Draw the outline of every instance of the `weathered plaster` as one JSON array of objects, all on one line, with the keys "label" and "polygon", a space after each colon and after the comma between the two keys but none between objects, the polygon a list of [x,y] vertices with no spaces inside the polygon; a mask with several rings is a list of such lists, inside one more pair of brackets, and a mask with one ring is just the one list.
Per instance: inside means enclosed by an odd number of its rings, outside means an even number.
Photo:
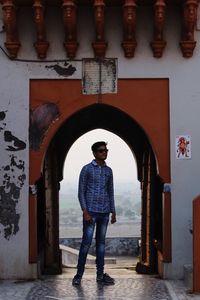
[{"label": "weathered plaster", "polygon": [[[16,235],[19,230],[19,225],[20,213],[18,213],[17,208],[18,203],[20,200],[20,192],[26,178],[25,171],[25,163],[23,160],[19,159],[14,154],[9,154],[8,157],[9,158],[7,164],[2,166],[0,169],[0,172],[3,174],[1,183],[0,184],[0,220],[1,228],[0,232],[4,237],[5,239],[9,240],[12,235]],[[3,123],[4,127],[1,126],[1,130],[4,131],[5,150],[10,151],[17,151],[26,148],[26,144],[22,141],[16,137],[14,137],[10,131],[5,130],[6,126],[6,123]],[[6,112],[0,112],[0,121],[6,120]],[[6,145],[11,142],[14,142],[13,146]]]},{"label": "weathered plaster", "polygon": [[46,132],[51,125],[59,116],[59,111],[57,106],[53,103],[43,103],[45,104],[41,105],[32,111],[31,110],[30,123],[30,134],[29,138],[30,142],[30,149],[36,150],[39,149],[40,145],[41,144]]},{"label": "weathered plaster", "polygon": [[2,111],[0,113],[0,121],[4,120],[6,116],[6,112]]},{"label": "weathered plaster", "polygon": [[73,65],[66,62],[64,63],[64,67],[59,65],[58,63],[53,65],[46,65],[45,67],[48,69],[53,69],[59,76],[68,77],[72,76],[76,71],[76,69]]},{"label": "weathered plaster", "polygon": [[9,142],[14,144],[12,145],[8,145],[6,149],[6,150],[11,151],[17,151],[22,150],[26,148],[26,146],[25,142],[24,142],[18,138],[12,135],[11,131],[6,131],[8,130],[4,131],[4,136],[5,142]]},{"label": "weathered plaster", "polygon": [[[159,60],[152,57],[152,53],[148,42],[152,40],[152,19],[148,11],[148,7],[140,8],[138,12],[137,35],[138,45],[133,60],[125,59],[119,42],[122,38],[122,28],[120,24],[121,12],[116,8],[111,13],[107,10],[109,16],[106,20],[106,38],[109,42],[107,57],[118,57],[118,74],[119,78],[135,79],[140,78],[169,78],[170,88],[169,93],[170,107],[171,162],[172,190],[172,263],[165,265],[165,275],[170,278],[181,278],[183,274],[183,264],[192,263],[192,236],[188,229],[188,221],[192,219],[192,201],[199,193],[199,185],[198,180],[200,176],[199,157],[200,150],[199,129],[197,125],[199,123],[200,99],[199,71],[200,65],[200,49],[199,44],[200,38],[199,31],[195,33],[197,44],[192,58],[187,60],[182,57],[179,48],[180,28],[178,24],[179,12],[174,8],[168,10],[165,35],[167,40],[167,45],[163,57]],[[31,60],[29,62],[11,61],[1,52],[0,58],[1,66],[1,94],[0,133],[1,143],[0,170],[1,204],[3,196],[7,197],[14,215],[13,221],[5,226],[6,222],[1,214],[0,233],[0,274],[1,278],[22,277],[27,278],[35,275],[32,266],[28,262],[28,195],[29,153],[28,148],[29,106],[29,81],[34,78],[47,79],[51,78],[68,80],[81,78],[81,62],[74,61],[69,63],[77,70],[67,78],[57,73],[54,69],[45,67],[55,65],[56,62],[31,62],[37,58],[33,46],[35,35],[35,30],[29,9],[20,9],[20,16],[19,20],[20,38],[23,42],[23,46],[20,51],[19,58]],[[65,50],[61,41],[63,25],[59,9],[50,7],[46,12],[47,30],[47,35],[52,44],[48,53],[48,60],[66,60]],[[82,10],[79,15],[78,29],[80,46],[77,53],[77,59],[93,57],[91,42],[93,38],[93,20],[91,16],[93,12],[88,9]],[[180,134],[190,134],[192,138],[192,159],[187,161],[177,161],[175,157],[175,136]],[[6,142],[4,136],[4,131],[8,131],[17,139],[26,143],[27,147],[23,150],[15,151],[14,161],[18,165],[24,163],[25,172],[14,165],[11,161],[11,152],[7,149],[11,144],[13,148],[14,141]],[[26,178],[23,188],[14,176],[21,176],[25,173]],[[0,35],[0,45],[4,48],[5,35],[2,31]],[[11,233],[17,231],[17,234],[10,235],[6,232],[7,238],[4,238],[4,229],[7,226]],[[2,177],[6,174],[11,177],[9,180]],[[10,169],[16,169],[15,175]],[[16,214],[20,215],[18,223]],[[8,189],[5,188],[8,181]]]},{"label": "weathered plaster", "polygon": [[[6,111],[1,111],[0,114],[0,122],[3,121],[5,119],[6,115]],[[6,125],[6,123],[2,122],[2,124],[0,123],[0,133],[3,129],[4,131],[4,129]]]}]

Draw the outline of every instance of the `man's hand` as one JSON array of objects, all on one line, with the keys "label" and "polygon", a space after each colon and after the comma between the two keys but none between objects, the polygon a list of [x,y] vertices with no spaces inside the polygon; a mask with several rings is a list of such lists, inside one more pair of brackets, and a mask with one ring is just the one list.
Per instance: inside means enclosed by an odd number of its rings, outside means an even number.
[{"label": "man's hand", "polygon": [[114,224],[116,221],[116,213],[112,213],[111,220],[111,224]]},{"label": "man's hand", "polygon": [[88,213],[87,209],[84,209],[83,212],[83,220],[87,222],[92,223],[92,218],[90,214]]}]

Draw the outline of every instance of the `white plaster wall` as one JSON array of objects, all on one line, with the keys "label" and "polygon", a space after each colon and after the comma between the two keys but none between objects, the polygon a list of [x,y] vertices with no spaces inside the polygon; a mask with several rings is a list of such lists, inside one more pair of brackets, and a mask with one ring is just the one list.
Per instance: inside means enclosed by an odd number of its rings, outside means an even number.
[{"label": "white plaster wall", "polygon": [[[152,36],[152,21],[151,14],[148,8],[138,8],[138,15],[137,38],[138,46],[133,59],[125,59],[121,46],[122,37],[121,16],[118,8],[112,9],[106,21],[106,38],[109,43],[107,57],[118,57],[118,72],[119,78],[169,78],[170,120],[172,196],[172,263],[165,266],[165,277],[172,278],[181,278],[183,274],[183,264],[192,263],[192,237],[189,231],[192,218],[192,199],[200,193],[199,184],[197,180],[200,176],[199,156],[200,150],[199,128],[198,128],[200,105],[200,84],[199,79],[200,57],[200,33],[196,32],[197,47],[192,58],[184,59],[179,48],[180,34],[179,12],[174,8],[167,11],[166,37],[167,46],[162,59],[155,59],[149,46]],[[0,274],[1,278],[22,277],[26,278],[36,276],[36,265],[28,265],[28,167],[28,137],[29,115],[29,80],[33,78],[62,78],[53,70],[45,69],[46,64],[51,66],[54,62],[20,62],[8,60],[4,54],[0,51],[0,80],[1,90],[0,111],[7,111],[6,116],[7,130],[11,130],[14,135],[26,142],[26,150],[15,152],[16,158],[25,160],[26,180],[20,194],[20,200],[17,208],[20,214],[19,232],[7,240],[0,234]],[[53,8],[47,10],[48,29],[47,36],[51,44],[48,54],[47,60],[62,60],[66,58],[63,46],[64,34],[61,19],[61,14],[60,10]],[[22,45],[18,58],[23,59],[38,60],[33,46],[35,35],[30,11],[26,9],[20,9],[20,38]],[[80,45],[77,55],[78,59],[89,57],[93,57],[91,43],[94,38],[91,10],[87,9],[79,13],[78,38]],[[190,134],[192,139],[192,160],[176,160],[175,151],[175,135]],[[4,141],[1,146],[0,167],[5,165],[9,158],[9,153],[5,149]],[[81,62],[77,61],[72,63],[77,69],[72,78],[81,78]],[[4,47],[5,34],[0,32],[0,45]],[[3,142],[2,131],[0,135]]]}]

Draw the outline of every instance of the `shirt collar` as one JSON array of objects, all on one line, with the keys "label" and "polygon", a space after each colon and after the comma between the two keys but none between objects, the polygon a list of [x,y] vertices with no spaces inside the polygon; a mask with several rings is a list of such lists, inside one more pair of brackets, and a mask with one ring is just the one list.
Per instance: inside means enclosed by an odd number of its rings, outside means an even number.
[{"label": "shirt collar", "polygon": [[[94,166],[99,166],[95,160],[96,159],[92,160],[91,164],[92,163]],[[106,162],[103,163],[105,164],[101,166],[106,166]]]}]

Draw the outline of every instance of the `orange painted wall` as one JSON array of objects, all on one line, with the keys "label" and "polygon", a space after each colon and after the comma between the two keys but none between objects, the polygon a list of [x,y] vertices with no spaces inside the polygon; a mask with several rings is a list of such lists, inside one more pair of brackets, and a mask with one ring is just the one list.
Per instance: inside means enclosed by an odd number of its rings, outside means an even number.
[{"label": "orange painted wall", "polygon": [[164,182],[170,182],[170,153],[169,130],[169,93],[168,80],[166,79],[136,80],[129,79],[125,80],[119,80],[118,85],[118,94],[116,95],[112,94],[101,97],[103,103],[112,105],[120,109],[130,115],[144,130],[147,136],[148,136],[158,162],[159,173]]},{"label": "orange painted wall", "polygon": [[[118,81],[118,93],[102,95],[100,101],[105,104],[108,104],[125,112],[137,122],[144,130],[149,139],[154,150],[158,163],[159,173],[164,182],[170,182],[170,153],[169,130],[169,88],[167,79],[125,79]],[[43,103],[52,102],[57,104],[61,114],[59,119],[53,123],[46,134],[42,144],[38,151],[30,151],[30,184],[34,184],[39,177],[43,159],[49,143],[56,132],[65,120],[75,113],[82,109],[99,101],[98,95],[87,96],[82,94],[81,80],[31,80],[30,85],[30,104],[32,110]]]},{"label": "orange painted wall", "polygon": [[[34,184],[39,177],[42,169],[43,160],[49,144],[51,140],[64,121],[66,121],[70,116],[84,108],[100,101],[124,112],[134,119],[144,130],[155,152],[159,173],[164,182],[170,182],[170,151],[169,128],[169,101],[168,92],[169,88],[167,79],[143,79],[133,80],[118,80],[118,94],[103,95],[99,96],[95,95],[90,96],[82,95],[81,80],[31,80],[30,85],[30,105],[32,110],[41,105],[48,102],[54,103],[58,106],[60,113],[59,119],[52,123],[46,134],[38,151],[30,150],[30,180],[29,184]],[[29,263],[37,263],[37,227],[36,202],[33,195],[30,195],[29,204]],[[170,219],[166,220],[166,228],[169,228]],[[170,238],[166,240],[166,244],[171,245]]]}]

